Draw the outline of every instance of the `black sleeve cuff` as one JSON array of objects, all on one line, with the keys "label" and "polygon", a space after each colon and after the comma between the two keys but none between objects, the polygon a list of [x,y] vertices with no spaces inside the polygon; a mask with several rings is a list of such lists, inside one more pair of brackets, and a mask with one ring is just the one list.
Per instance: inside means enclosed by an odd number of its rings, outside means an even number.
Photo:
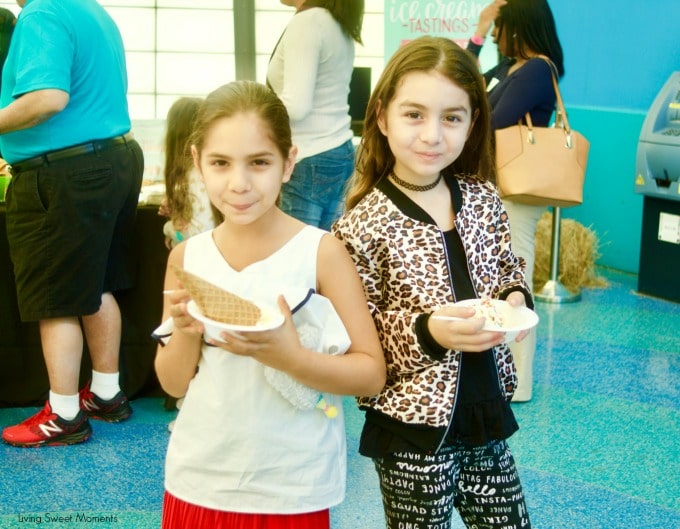
[{"label": "black sleeve cuff", "polygon": [[499,299],[506,300],[510,293],[517,291],[521,292],[525,297],[525,305],[533,311],[535,307],[533,297],[528,291],[523,288],[519,286],[515,286],[499,294]]},{"label": "black sleeve cuff", "polygon": [[416,336],[421,347],[424,353],[435,360],[442,360],[448,351],[449,350],[436,342],[430,333],[427,325],[430,315],[429,313],[423,313],[416,318],[415,328]]},{"label": "black sleeve cuff", "polygon": [[481,52],[483,45],[478,45],[474,43],[470,40],[469,39],[466,47],[467,51],[471,52],[474,56],[478,58]]}]

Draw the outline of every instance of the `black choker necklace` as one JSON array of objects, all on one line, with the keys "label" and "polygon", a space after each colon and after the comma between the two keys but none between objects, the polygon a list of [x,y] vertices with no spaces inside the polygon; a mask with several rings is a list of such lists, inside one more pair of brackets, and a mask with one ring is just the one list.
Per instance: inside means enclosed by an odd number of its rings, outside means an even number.
[{"label": "black choker necklace", "polygon": [[430,190],[436,187],[439,183],[442,177],[441,171],[435,181],[429,184],[425,185],[416,185],[402,180],[393,172],[391,172],[390,175],[394,182],[400,186],[406,189],[417,192],[422,192]]}]

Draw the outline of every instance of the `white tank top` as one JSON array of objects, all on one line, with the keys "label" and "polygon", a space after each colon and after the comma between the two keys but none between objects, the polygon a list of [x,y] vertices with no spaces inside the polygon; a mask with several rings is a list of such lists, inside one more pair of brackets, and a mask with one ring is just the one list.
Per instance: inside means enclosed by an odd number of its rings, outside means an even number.
[{"label": "white tank top", "polygon": [[[329,419],[318,409],[301,410],[292,405],[266,381],[262,364],[250,358],[241,357],[204,344],[197,374],[191,382],[170,438],[166,461],[165,487],[170,493],[186,502],[223,511],[290,514],[322,510],[340,503],[344,497],[346,476],[346,451],[344,421],[341,397],[324,395],[340,411],[336,419]],[[277,295],[283,293],[292,308],[309,289],[316,289],[316,256],[321,238],[326,232],[308,225],[272,255],[237,272],[228,265],[213,242],[212,232],[205,232],[188,239],[183,263],[187,270],[244,298],[261,299],[267,291],[274,306]]]}]

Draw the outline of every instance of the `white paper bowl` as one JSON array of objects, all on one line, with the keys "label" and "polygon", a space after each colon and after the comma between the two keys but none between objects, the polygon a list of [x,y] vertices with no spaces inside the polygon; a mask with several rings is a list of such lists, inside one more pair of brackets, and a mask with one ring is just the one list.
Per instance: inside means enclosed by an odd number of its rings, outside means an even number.
[{"label": "white paper bowl", "polygon": [[[505,332],[506,342],[511,342],[515,340],[520,332],[524,330],[530,329],[537,325],[539,321],[538,315],[532,310],[524,306],[516,307],[511,306],[507,301],[491,299],[491,301],[502,321],[502,326],[495,325],[487,320],[483,328],[485,330],[501,332]],[[455,303],[456,306],[475,307],[482,304],[482,299],[469,299]]]},{"label": "white paper bowl", "polygon": [[218,341],[224,341],[221,336],[221,333],[226,332],[230,333],[239,332],[259,332],[274,329],[283,324],[285,318],[278,309],[268,306],[258,305],[261,311],[261,317],[257,324],[252,326],[242,325],[236,325],[215,321],[203,315],[195,301],[190,300],[187,305],[187,310],[189,314],[204,325],[204,335],[206,339],[212,339]]}]

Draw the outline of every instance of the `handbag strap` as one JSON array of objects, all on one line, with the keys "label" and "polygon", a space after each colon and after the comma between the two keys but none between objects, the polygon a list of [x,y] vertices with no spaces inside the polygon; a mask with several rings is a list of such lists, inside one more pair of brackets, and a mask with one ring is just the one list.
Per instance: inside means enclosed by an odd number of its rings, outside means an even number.
[{"label": "handbag strap", "polygon": [[[567,115],[558,85],[557,79],[555,73],[557,69],[555,65],[547,56],[542,55],[538,55],[535,57],[542,59],[548,64],[551,74],[552,82],[556,98],[556,116],[555,125],[563,129],[565,133],[566,145],[568,148],[572,148],[572,140],[571,129],[569,124]],[[524,115],[529,133],[529,142],[534,144],[533,127],[530,115],[528,112]]]},{"label": "handbag strap", "polygon": [[556,77],[555,73],[557,68],[550,58],[544,55],[538,55],[535,57],[542,59],[548,64],[550,71],[554,90],[556,97],[556,108],[557,112],[556,117],[556,125],[564,128],[567,133],[571,132],[566,111]]}]

